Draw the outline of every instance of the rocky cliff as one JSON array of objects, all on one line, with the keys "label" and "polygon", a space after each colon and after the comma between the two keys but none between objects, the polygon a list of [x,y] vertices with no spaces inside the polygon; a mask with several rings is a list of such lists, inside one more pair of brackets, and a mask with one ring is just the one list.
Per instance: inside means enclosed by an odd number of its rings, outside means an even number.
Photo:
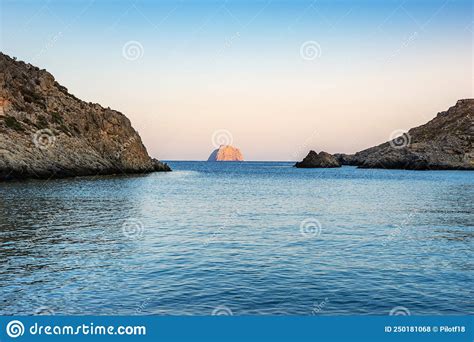
[{"label": "rocky cliff", "polygon": [[208,161],[243,161],[243,156],[239,149],[229,145],[221,145],[220,147],[212,152],[208,159]]},{"label": "rocky cliff", "polygon": [[442,170],[447,169],[474,170],[474,99],[465,99],[457,101],[456,105],[443,112],[438,113],[436,117],[424,125],[411,129],[406,133],[393,140],[359,152],[354,155],[335,155],[342,164],[356,165],[362,168],[410,169],[415,170]]},{"label": "rocky cliff", "polygon": [[138,134],[133,128],[128,118],[120,112],[96,104],[83,102],[70,93],[66,88],[58,83],[51,74],[32,65],[18,61],[0,53],[0,180],[16,178],[48,178],[104,174],[139,173],[158,171],[171,171],[167,165],[151,158],[148,154]]}]

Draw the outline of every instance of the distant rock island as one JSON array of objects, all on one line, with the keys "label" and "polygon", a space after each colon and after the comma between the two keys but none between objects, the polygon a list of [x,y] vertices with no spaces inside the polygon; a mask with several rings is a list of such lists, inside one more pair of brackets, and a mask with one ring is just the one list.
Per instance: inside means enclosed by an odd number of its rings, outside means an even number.
[{"label": "distant rock island", "polygon": [[298,168],[334,168],[341,167],[341,165],[337,158],[330,154],[322,151],[319,154],[312,150],[311,150],[307,156],[301,162],[297,162],[294,166]]},{"label": "distant rock island", "polygon": [[[457,101],[456,105],[443,112],[438,113],[436,117],[424,125],[411,129],[406,133],[388,142],[359,152],[353,155],[339,154],[334,155],[340,164],[357,166],[361,168],[374,168],[420,170],[474,170],[474,99],[465,99]],[[314,163],[302,161],[303,165],[313,165],[305,167],[325,167]],[[312,150],[306,159],[313,160],[314,154]]]},{"label": "distant rock island", "polygon": [[221,145],[220,147],[212,152],[207,161],[243,161],[243,156],[239,149],[234,147],[230,145]]},{"label": "distant rock island", "polygon": [[87,103],[70,94],[66,88],[58,83],[51,74],[32,65],[22,62],[0,53],[0,180],[24,178],[53,178],[73,176],[142,173],[157,171],[170,171],[168,165],[150,157],[139,135],[133,128],[128,118],[120,112],[91,103]]}]

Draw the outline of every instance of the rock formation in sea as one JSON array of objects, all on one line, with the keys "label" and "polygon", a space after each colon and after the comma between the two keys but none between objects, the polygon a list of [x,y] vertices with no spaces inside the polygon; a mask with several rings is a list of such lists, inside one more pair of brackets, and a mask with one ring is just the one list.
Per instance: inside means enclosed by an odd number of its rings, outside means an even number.
[{"label": "rock formation in sea", "polygon": [[69,93],[65,87],[59,84],[49,72],[29,64],[22,62],[0,53],[0,180],[20,178],[55,178],[59,177],[132,173],[143,173],[157,171],[170,171],[169,166],[150,157],[140,137],[124,114],[98,104],[84,102]]},{"label": "rock formation in sea", "polygon": [[338,160],[332,155],[328,153],[323,151],[318,154],[314,151],[312,149],[309,153],[301,162],[297,162],[294,166],[298,168],[336,168],[341,166]]},{"label": "rock formation in sea", "polygon": [[208,159],[208,161],[243,161],[243,156],[239,149],[229,145],[221,145],[220,147],[212,152]]},{"label": "rock formation in sea", "polygon": [[406,133],[388,142],[359,152],[353,155],[336,154],[335,156],[341,164],[350,165],[356,165],[361,168],[407,169],[416,170],[446,170],[450,169],[465,170],[474,170],[474,99],[458,100],[455,106],[451,107],[446,111],[438,113],[436,117],[424,125],[411,129]]}]

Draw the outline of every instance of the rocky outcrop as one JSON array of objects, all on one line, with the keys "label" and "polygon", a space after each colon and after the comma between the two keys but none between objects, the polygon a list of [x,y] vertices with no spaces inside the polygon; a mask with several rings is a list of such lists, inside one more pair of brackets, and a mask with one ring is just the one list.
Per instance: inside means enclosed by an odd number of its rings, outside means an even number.
[{"label": "rocky outcrop", "polygon": [[120,112],[91,103],[87,103],[78,99],[56,81],[51,74],[34,66],[18,61],[0,53],[0,180],[16,178],[47,178],[107,174],[140,173],[171,170],[166,164],[150,158],[138,134],[133,128],[128,118]]},{"label": "rocky outcrop", "polygon": [[307,156],[300,162],[297,162],[294,166],[298,168],[336,168],[341,166],[338,160],[332,155],[323,151],[318,154],[315,151],[311,150]]},{"label": "rocky outcrop", "polygon": [[168,172],[172,171],[168,164],[160,161],[154,158],[152,160],[154,171],[159,172]]},{"label": "rocky outcrop", "polygon": [[456,105],[443,112],[438,113],[436,117],[424,125],[411,129],[406,133],[393,140],[357,153],[353,155],[346,155],[340,154],[336,156],[341,163],[347,165],[356,165],[361,168],[376,168],[422,170],[474,170],[474,99],[458,100]]},{"label": "rocky outcrop", "polygon": [[208,159],[208,161],[244,161],[243,156],[239,149],[229,145],[221,145],[220,147],[212,152]]}]

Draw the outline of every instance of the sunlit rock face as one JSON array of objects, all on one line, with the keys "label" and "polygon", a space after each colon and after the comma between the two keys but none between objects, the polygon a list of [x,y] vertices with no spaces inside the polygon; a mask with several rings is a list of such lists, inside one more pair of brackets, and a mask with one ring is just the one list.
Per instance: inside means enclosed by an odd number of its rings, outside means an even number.
[{"label": "sunlit rock face", "polygon": [[239,149],[229,145],[221,145],[220,147],[212,152],[208,159],[208,161],[244,161],[243,156]]}]

